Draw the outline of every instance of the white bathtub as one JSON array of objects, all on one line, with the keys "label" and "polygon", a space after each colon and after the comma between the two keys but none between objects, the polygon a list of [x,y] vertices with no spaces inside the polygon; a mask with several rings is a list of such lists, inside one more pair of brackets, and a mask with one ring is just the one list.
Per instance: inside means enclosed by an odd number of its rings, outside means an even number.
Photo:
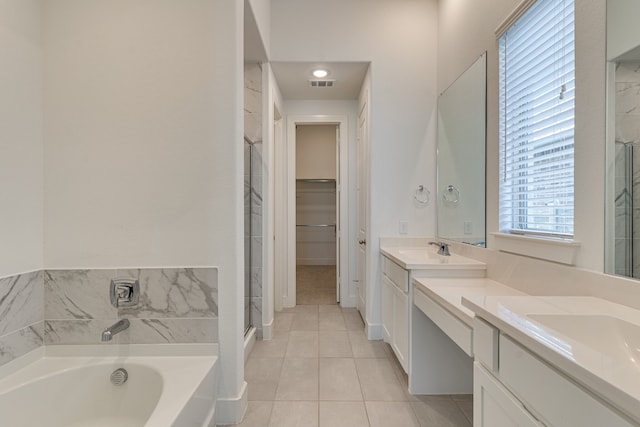
[{"label": "white bathtub", "polygon": [[[3,366],[0,372],[0,425],[10,427],[214,427],[216,380],[216,345],[136,345],[122,346],[105,346],[49,346],[44,350],[39,350],[8,366]],[[129,375],[127,382],[117,387],[110,382],[110,374],[117,368],[125,368]]]}]

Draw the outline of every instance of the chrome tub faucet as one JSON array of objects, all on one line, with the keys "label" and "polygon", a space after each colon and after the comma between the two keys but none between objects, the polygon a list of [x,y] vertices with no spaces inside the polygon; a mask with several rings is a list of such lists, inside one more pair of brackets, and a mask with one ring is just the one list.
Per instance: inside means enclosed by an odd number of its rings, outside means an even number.
[{"label": "chrome tub faucet", "polygon": [[103,331],[101,335],[101,342],[107,342],[112,340],[113,336],[127,329],[130,325],[129,319],[122,319],[117,322]]}]

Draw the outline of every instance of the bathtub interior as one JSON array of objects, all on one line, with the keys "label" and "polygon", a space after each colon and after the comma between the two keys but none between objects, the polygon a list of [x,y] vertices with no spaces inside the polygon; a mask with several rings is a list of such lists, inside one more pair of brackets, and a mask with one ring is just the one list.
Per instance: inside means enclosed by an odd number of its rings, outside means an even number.
[{"label": "bathtub interior", "polygon": [[[0,380],[0,410],[3,425],[18,427],[46,426],[51,427],[160,427],[207,426],[213,425],[215,404],[216,378],[216,356],[159,355],[160,351],[154,350],[151,355],[101,356],[45,356]],[[128,371],[128,380],[123,385],[113,385],[110,379],[112,372],[122,367]],[[65,346],[64,352],[73,352],[73,346]]]}]

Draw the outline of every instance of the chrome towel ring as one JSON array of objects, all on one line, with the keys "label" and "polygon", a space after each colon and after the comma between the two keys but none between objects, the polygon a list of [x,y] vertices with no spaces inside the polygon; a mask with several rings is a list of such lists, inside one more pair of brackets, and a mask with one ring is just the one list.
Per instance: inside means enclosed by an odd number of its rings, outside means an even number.
[{"label": "chrome towel ring", "polygon": [[442,197],[444,205],[448,207],[455,207],[459,203],[460,197],[460,192],[455,186],[450,184],[443,192]]},{"label": "chrome towel ring", "polygon": [[418,204],[423,205],[428,205],[430,201],[430,191],[426,189],[423,185],[419,185],[415,191],[414,194],[414,199]]}]

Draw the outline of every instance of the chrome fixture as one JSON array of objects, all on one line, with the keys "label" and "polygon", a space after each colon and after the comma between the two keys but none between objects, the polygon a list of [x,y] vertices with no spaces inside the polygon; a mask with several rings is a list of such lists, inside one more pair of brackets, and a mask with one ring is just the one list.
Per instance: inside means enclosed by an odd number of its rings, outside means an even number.
[{"label": "chrome fixture", "polygon": [[132,279],[112,279],[110,287],[110,300],[112,305],[117,308],[126,307],[132,307],[138,305],[140,290],[139,281]]},{"label": "chrome fixture", "polygon": [[112,340],[113,336],[127,329],[130,325],[129,319],[122,319],[103,331],[101,335],[101,342],[107,342]]},{"label": "chrome fixture", "polygon": [[447,243],[441,242],[429,242],[430,245],[434,245],[439,247],[437,254],[445,256],[450,256],[451,254],[449,250],[449,246]]},{"label": "chrome fixture", "polygon": [[113,385],[118,386],[123,385],[128,379],[128,373],[126,369],[122,368],[119,368],[112,372],[110,376],[110,380]]}]

